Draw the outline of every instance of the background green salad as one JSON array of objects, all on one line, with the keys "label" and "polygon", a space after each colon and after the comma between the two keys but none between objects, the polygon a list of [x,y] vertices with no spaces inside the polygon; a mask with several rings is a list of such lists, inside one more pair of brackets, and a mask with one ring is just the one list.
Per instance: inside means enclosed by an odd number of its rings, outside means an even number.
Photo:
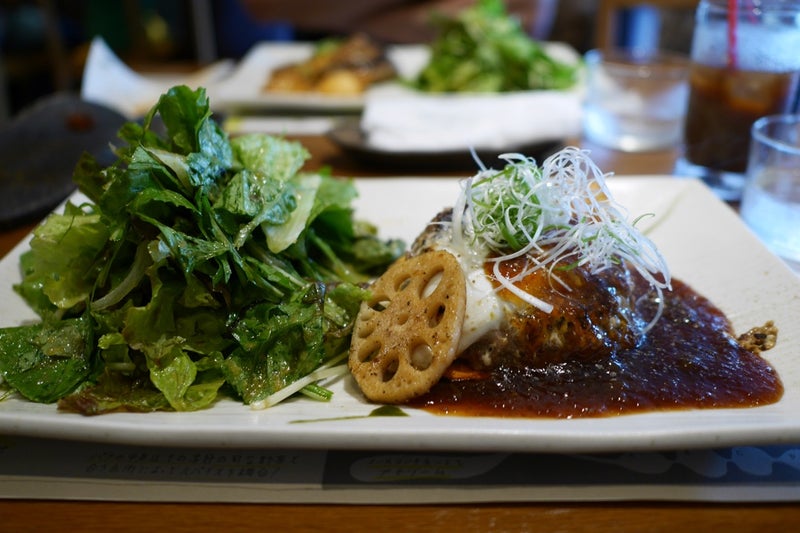
[{"label": "background green salad", "polygon": [[579,69],[577,65],[564,63],[549,55],[541,44],[526,34],[518,19],[510,16],[501,0],[479,0],[475,5],[460,12],[454,18],[438,14],[433,21],[437,29],[437,36],[431,45],[431,59],[413,82],[414,88],[429,92],[500,92],[553,89],[566,89],[575,85],[578,79]]}]

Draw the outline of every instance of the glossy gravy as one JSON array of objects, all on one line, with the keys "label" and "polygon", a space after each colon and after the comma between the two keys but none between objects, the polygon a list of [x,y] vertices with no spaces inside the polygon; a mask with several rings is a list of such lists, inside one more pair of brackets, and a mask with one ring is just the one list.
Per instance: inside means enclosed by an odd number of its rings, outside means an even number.
[{"label": "glossy gravy", "polygon": [[[783,385],[776,372],[765,359],[745,348],[737,342],[729,322],[722,312],[706,299],[678,280],[673,279],[673,290],[665,294],[664,315],[637,347],[620,351],[608,358],[591,362],[569,361],[540,368],[498,367],[480,379],[442,380],[428,393],[408,404],[438,414],[479,416],[571,418],[608,416],[658,410],[743,407],[750,407],[777,402],[783,394]],[[644,305],[655,310],[656,303],[649,299]]]}]

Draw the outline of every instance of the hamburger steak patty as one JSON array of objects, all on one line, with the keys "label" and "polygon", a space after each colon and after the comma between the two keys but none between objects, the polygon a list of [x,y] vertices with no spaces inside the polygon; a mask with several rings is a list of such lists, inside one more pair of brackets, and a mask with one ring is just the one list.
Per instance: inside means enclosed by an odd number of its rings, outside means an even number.
[{"label": "hamburger steak patty", "polygon": [[[499,326],[487,332],[458,356],[460,365],[466,364],[474,370],[487,370],[497,367],[541,367],[576,359],[587,361],[605,359],[620,350],[635,347],[642,338],[647,320],[636,313],[636,300],[646,294],[647,284],[635,283],[634,277],[639,275],[622,265],[593,274],[581,267],[554,270],[552,274],[547,270],[538,270],[515,282],[516,286],[534,296],[553,305],[553,311],[547,313],[523,301],[499,284],[492,274],[493,262],[487,261],[483,266],[485,272],[496,288],[496,294],[503,304],[505,315]],[[436,215],[414,242],[409,253],[418,254],[443,247],[450,239],[451,208]],[[508,279],[521,271],[528,259],[524,257],[502,263],[500,271]],[[469,314],[471,305],[468,300],[466,309]]]}]

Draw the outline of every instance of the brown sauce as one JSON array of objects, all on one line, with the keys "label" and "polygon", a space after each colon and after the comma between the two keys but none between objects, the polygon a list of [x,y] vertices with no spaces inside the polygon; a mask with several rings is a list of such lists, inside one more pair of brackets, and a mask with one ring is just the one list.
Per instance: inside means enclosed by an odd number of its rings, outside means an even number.
[{"label": "brown sauce", "polygon": [[[409,404],[439,414],[478,416],[571,418],[608,416],[669,409],[752,407],[777,402],[783,394],[783,386],[778,375],[766,360],[737,343],[728,320],[720,310],[685,284],[673,279],[673,290],[666,294],[664,314],[639,345],[600,360],[590,361],[573,360],[540,368],[500,366],[482,379],[442,380],[427,394]],[[652,299],[643,304],[652,312],[656,305]]]}]

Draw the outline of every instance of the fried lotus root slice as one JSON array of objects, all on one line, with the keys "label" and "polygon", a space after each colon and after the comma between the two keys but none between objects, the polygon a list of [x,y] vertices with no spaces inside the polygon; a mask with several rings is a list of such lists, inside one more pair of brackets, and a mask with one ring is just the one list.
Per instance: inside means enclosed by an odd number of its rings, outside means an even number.
[{"label": "fried lotus root slice", "polygon": [[466,309],[466,280],[457,259],[450,253],[439,250],[402,258],[392,265],[371,287],[372,297],[362,304],[355,323],[349,355],[349,366],[352,374],[365,396],[371,401],[383,403],[402,403],[427,392],[440,378],[456,357]]}]

